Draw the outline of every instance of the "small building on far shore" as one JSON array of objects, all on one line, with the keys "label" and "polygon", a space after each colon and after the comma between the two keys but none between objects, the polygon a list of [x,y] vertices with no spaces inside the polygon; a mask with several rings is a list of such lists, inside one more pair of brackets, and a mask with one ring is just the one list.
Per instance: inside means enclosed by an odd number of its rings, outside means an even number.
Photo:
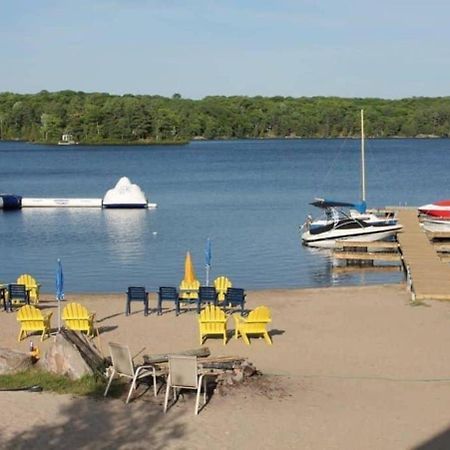
[{"label": "small building on far shore", "polygon": [[68,133],[64,133],[66,134],[63,134],[60,141],[58,141],[58,145],[74,145],[78,144],[78,142],[74,140],[73,135]]}]

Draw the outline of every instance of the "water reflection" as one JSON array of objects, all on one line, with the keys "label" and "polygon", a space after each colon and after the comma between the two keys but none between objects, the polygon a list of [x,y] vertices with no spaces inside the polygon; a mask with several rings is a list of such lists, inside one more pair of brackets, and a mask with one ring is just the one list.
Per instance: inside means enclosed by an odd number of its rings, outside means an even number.
[{"label": "water reflection", "polygon": [[315,259],[308,266],[308,271],[311,284],[317,286],[364,285],[385,282],[398,282],[402,280],[402,273],[401,266],[388,263],[383,264],[367,265],[348,265],[343,261],[336,260],[333,256],[333,252],[329,249],[316,248],[303,246],[302,248],[307,256]]},{"label": "water reflection", "polygon": [[114,256],[122,262],[129,262],[144,259],[145,247],[144,242],[147,236],[151,234],[150,227],[147,226],[149,217],[149,211],[144,209],[104,209],[103,215],[107,237],[107,245],[113,256]]}]

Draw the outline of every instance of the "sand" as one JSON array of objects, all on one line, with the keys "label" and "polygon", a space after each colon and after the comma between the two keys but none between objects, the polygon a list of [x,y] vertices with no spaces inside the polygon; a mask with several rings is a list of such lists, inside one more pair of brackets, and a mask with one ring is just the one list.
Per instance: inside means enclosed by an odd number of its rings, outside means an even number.
[{"label": "sand", "polygon": [[[450,303],[433,302],[411,307],[405,286],[378,286],[296,290],[273,290],[249,292],[247,297],[249,308],[264,304],[271,308],[273,317],[272,330],[274,346],[268,346],[262,339],[253,340],[250,347],[233,339],[224,347],[220,338],[205,341],[213,355],[246,355],[264,375],[261,381],[234,389],[224,396],[214,395],[198,416],[194,416],[194,398],[190,395],[181,400],[164,415],[162,411],[163,389],[155,401],[150,390],[126,405],[122,399],[95,400],[51,393],[0,392],[0,403],[3,419],[0,423],[1,448],[62,448],[103,449],[111,448],[194,449],[219,448],[272,449],[373,449],[450,448],[449,412],[450,396],[450,360],[448,356]],[[67,294],[67,301],[79,301],[96,313],[101,333],[101,346],[106,351],[109,340],[128,344],[139,362],[142,354],[174,352],[199,346],[196,314],[192,310],[175,317],[173,310],[159,317],[155,313],[144,318],[142,304],[132,304],[132,315],[125,317],[125,295],[87,295]],[[15,315],[0,312],[0,346],[28,350],[30,338],[17,342],[18,326]],[[52,324],[56,326],[56,302],[42,302],[43,307],[54,310]],[[44,350],[51,340],[40,343],[36,336],[32,341]],[[152,296],[150,304],[153,309],[157,303]],[[233,329],[231,318],[227,325]]]}]

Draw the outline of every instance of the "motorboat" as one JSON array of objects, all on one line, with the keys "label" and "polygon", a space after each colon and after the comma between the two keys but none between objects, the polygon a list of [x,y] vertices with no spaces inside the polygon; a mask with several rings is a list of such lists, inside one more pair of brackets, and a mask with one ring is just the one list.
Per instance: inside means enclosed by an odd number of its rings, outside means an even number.
[{"label": "motorboat", "polygon": [[397,221],[393,213],[388,213],[381,215],[367,211],[365,189],[365,161],[364,138],[364,119],[363,110],[361,110],[361,202],[354,203],[317,199],[310,204],[321,209],[324,217],[314,220],[310,215],[300,229],[302,243],[309,246],[322,247],[334,247],[337,240],[350,240],[371,242],[391,238],[403,228]]},{"label": "motorboat", "polygon": [[433,232],[450,232],[450,217],[446,219],[447,218],[442,218],[424,217],[421,221],[422,226],[426,231]]},{"label": "motorboat", "polygon": [[333,248],[338,240],[358,241],[371,242],[381,240],[385,240],[392,237],[403,228],[397,221],[394,214],[386,213],[381,216],[371,212],[367,212],[364,205],[360,203],[359,204],[331,201],[323,199],[318,199],[310,204],[323,210],[323,217],[315,220],[309,216],[301,228],[303,232],[301,236],[302,241],[305,245],[317,247]]},{"label": "motorboat", "polygon": [[418,208],[419,213],[429,216],[437,218],[450,218],[450,200],[442,200],[429,204],[423,205]]}]

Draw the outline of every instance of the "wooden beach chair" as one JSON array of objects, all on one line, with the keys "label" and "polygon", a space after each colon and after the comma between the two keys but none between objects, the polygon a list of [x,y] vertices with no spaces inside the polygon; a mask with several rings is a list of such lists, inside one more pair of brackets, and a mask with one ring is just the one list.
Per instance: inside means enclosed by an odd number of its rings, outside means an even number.
[{"label": "wooden beach chair", "polygon": [[183,306],[199,302],[198,301],[200,284],[199,280],[195,279],[189,282],[183,279],[180,284],[179,289],[179,304],[180,310]]},{"label": "wooden beach chair", "polygon": [[200,283],[199,280],[194,280],[190,282],[188,282],[184,280],[182,280],[179,287],[180,295],[179,294],[180,300],[190,301],[191,300],[197,300],[198,296],[198,292],[200,287]]},{"label": "wooden beach chair", "polygon": [[62,318],[64,321],[67,329],[78,331],[85,331],[88,336],[94,336],[94,332],[98,335],[98,330],[94,326],[95,313],[90,313],[87,308],[82,305],[78,303],[70,303],[65,306],[63,311]]},{"label": "wooden beach chair", "polygon": [[218,276],[214,281],[214,286],[217,292],[218,296],[218,302],[223,302],[225,298],[225,295],[228,289],[232,287],[232,282],[225,276]]},{"label": "wooden beach chair", "polygon": [[227,317],[224,311],[220,307],[212,305],[208,305],[205,309],[201,311],[198,319],[199,325],[200,341],[200,345],[202,345],[204,340],[207,336],[215,335],[219,335],[223,337],[223,344],[225,345],[227,342],[227,329],[226,327]]},{"label": "wooden beach chair", "polygon": [[38,283],[36,279],[29,274],[21,274],[17,279],[16,284],[24,284],[29,293],[30,302],[34,304],[39,304],[39,299],[40,289],[41,285]]},{"label": "wooden beach chair", "polygon": [[40,310],[35,307],[31,305],[25,305],[19,309],[17,316],[17,320],[20,324],[21,328],[19,333],[18,340],[20,342],[23,336],[27,337],[28,333],[38,331],[42,331],[41,338],[42,342],[46,334],[50,335],[51,326],[50,321],[52,314],[51,312],[44,315]]},{"label": "wooden beach chair", "polygon": [[269,308],[265,306],[261,306],[256,308],[249,313],[248,317],[244,319],[236,314],[233,315],[235,322],[235,337],[237,340],[240,334],[245,344],[250,345],[249,335],[258,335],[263,336],[267,344],[272,345],[272,341],[266,327],[271,321],[271,314]]}]

